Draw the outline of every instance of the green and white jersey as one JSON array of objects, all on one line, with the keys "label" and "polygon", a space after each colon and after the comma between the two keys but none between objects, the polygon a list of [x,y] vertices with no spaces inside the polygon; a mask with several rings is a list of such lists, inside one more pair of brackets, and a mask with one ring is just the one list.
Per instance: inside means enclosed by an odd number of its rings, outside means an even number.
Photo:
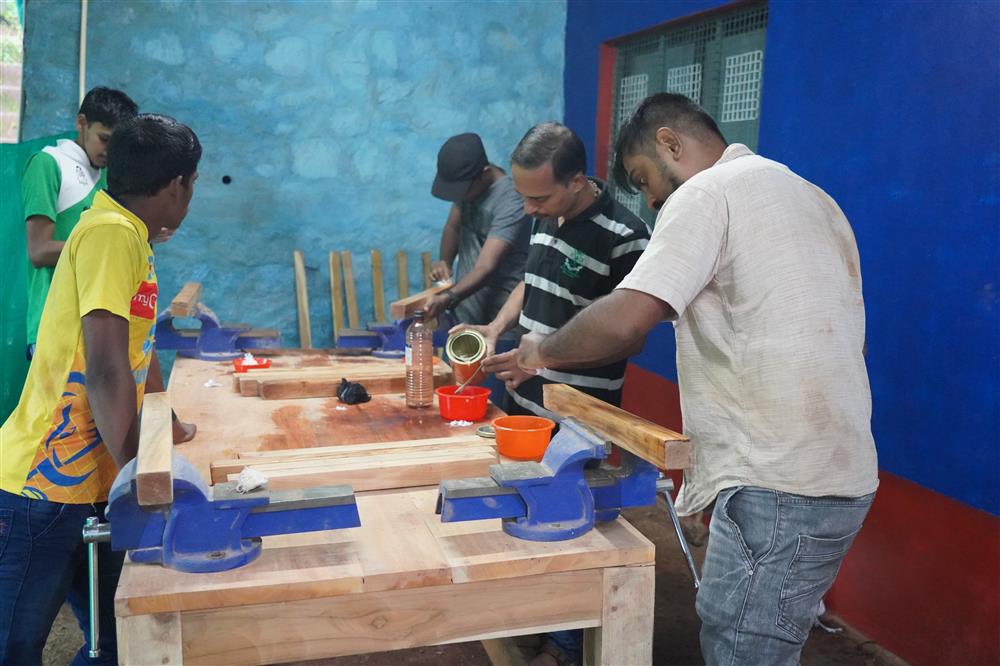
[{"label": "green and white jersey", "polygon": [[[24,220],[34,216],[44,216],[54,223],[53,240],[66,240],[78,221],[82,212],[89,208],[96,192],[105,186],[104,172],[92,166],[83,148],[70,139],[60,139],[55,146],[49,146],[31,157],[24,171],[21,185]],[[28,296],[27,303],[27,343],[32,345],[36,341],[39,323],[55,267],[35,268],[29,261],[27,279]]]}]

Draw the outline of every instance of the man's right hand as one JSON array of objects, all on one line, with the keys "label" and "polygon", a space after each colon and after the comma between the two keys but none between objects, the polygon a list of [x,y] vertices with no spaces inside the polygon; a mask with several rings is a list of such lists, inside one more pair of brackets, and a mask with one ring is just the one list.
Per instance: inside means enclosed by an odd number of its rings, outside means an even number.
[{"label": "man's right hand", "polygon": [[430,277],[432,281],[437,282],[450,280],[452,275],[451,267],[448,263],[439,260],[439,261],[433,263],[430,270]]},{"label": "man's right hand", "polygon": [[471,330],[481,333],[485,339],[486,345],[486,357],[494,356],[498,334],[488,325],[478,325],[458,324],[449,330],[449,336],[464,330]]}]

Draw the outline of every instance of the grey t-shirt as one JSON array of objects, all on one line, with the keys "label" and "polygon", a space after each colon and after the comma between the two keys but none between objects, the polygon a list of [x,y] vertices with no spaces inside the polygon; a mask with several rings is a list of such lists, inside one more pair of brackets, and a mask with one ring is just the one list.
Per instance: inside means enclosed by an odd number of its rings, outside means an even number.
[{"label": "grey t-shirt", "polygon": [[479,290],[465,298],[453,310],[460,322],[471,324],[488,324],[496,317],[510,293],[524,277],[524,269],[530,237],[531,220],[524,212],[522,199],[516,191],[512,178],[507,174],[496,181],[478,201],[460,203],[459,244],[455,282],[471,272],[487,238],[496,238],[508,243],[510,247],[500,264]]}]

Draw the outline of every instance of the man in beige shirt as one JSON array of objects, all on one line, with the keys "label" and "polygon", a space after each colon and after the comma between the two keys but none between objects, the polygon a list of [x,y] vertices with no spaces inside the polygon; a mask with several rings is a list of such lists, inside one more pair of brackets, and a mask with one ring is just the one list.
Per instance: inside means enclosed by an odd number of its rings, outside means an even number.
[{"label": "man in beige shirt", "polygon": [[691,514],[715,504],[697,608],[703,623],[700,641],[707,664],[795,664],[819,606],[866,515],[878,484],[876,454],[870,427],[871,397],[863,354],[865,320],[858,251],[848,220],[829,195],[780,164],[757,156],[741,144],[727,145],[712,118],[685,96],[663,93],[645,99],[618,134],[614,175],[620,186],[642,193],[659,216],[650,243],[632,271],[612,294],[593,303],[557,332],[545,337],[533,334],[522,340],[517,362],[526,369],[608,359],[609,350],[626,349],[664,318],[675,323],[678,374],[685,431],[692,439],[694,456],[676,503],[681,514]]}]

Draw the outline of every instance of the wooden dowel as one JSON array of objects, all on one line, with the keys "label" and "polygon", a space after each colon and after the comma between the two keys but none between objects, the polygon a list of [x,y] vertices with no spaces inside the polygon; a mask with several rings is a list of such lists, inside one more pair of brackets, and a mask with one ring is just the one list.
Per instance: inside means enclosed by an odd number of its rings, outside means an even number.
[{"label": "wooden dowel", "polygon": [[379,322],[385,322],[385,301],[381,255],[379,250],[371,250],[370,254],[371,258],[372,276],[373,309],[374,321]]},{"label": "wooden dowel", "polygon": [[309,312],[308,291],[303,253],[295,249],[293,256],[295,280],[296,300],[298,315],[298,322],[300,341],[300,346],[305,349],[312,348],[310,316]]},{"label": "wooden dowel", "polygon": [[330,286],[331,294],[331,303],[333,322],[333,339],[335,344],[339,337],[339,333],[344,327],[343,279],[342,274],[340,255],[335,251],[329,253]]},{"label": "wooden dowel", "polygon": [[349,326],[353,329],[359,328],[360,320],[353,271],[352,257],[349,251],[342,251],[341,255],[343,276],[346,295]]},{"label": "wooden dowel", "polygon": [[409,296],[408,259],[406,250],[402,250],[397,253],[397,276],[398,298],[401,299]]},{"label": "wooden dowel", "polygon": [[432,285],[431,274],[431,269],[432,261],[430,252],[421,252],[421,257],[423,272],[423,288],[427,289]]}]

